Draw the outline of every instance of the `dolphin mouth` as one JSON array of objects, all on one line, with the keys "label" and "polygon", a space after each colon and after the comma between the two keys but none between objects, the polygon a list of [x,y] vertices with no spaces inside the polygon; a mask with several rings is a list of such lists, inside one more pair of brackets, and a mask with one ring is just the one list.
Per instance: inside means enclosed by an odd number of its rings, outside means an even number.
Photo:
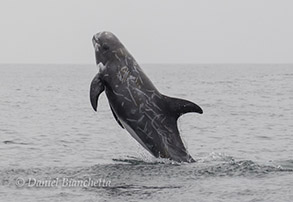
[{"label": "dolphin mouth", "polygon": [[96,36],[95,34],[92,39],[92,42],[94,47],[97,52],[99,52],[99,50],[101,46],[99,43],[99,41],[97,37]]}]

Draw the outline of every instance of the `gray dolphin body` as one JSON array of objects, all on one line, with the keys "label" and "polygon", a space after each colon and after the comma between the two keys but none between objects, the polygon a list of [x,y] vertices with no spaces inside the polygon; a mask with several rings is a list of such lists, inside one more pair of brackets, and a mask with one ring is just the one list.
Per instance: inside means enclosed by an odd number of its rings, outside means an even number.
[{"label": "gray dolphin body", "polygon": [[105,90],[109,103],[111,109],[116,120],[121,127],[126,129],[143,147],[156,157],[167,158],[179,162],[194,162],[193,158],[189,155],[181,139],[177,126],[177,120],[183,113],[192,112],[203,113],[202,109],[197,105],[189,101],[181,99],[166,96],[160,93],[139,66],[135,60],[115,35],[109,32],[101,32],[93,36],[92,40],[95,50],[96,62],[100,67],[100,72],[93,78],[90,88],[90,98],[92,106],[96,112],[97,108],[97,103],[99,95]]}]

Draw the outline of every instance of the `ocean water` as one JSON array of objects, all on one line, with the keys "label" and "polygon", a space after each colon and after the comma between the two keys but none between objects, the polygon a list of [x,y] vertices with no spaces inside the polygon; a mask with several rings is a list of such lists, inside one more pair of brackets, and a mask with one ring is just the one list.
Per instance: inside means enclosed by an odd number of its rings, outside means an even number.
[{"label": "ocean water", "polygon": [[196,163],[184,163],[180,164],[161,159],[156,159],[149,154],[124,130],[116,123],[109,108],[105,94],[100,97],[98,111],[94,113],[89,101],[89,85],[97,70],[96,65],[2,65],[0,70],[0,201],[161,201],[292,201],[293,195],[293,65],[158,65],[140,65],[161,93],[190,100],[201,106],[204,111],[203,115],[192,113],[182,116],[178,122],[182,137],[191,155],[196,159]]}]

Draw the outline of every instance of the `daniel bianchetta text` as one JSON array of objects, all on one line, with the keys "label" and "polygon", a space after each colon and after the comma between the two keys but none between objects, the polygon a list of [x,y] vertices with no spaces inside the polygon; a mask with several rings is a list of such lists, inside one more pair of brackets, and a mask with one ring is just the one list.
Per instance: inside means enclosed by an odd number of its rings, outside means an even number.
[{"label": "daniel bianchetta text", "polygon": [[111,182],[110,180],[102,179],[103,178],[98,179],[94,179],[90,178],[77,180],[75,179],[67,178],[39,179],[31,177],[24,179],[26,178],[20,178],[20,177],[15,180],[15,185],[18,187],[49,187],[47,188],[54,187],[103,187],[109,187],[111,186]]}]

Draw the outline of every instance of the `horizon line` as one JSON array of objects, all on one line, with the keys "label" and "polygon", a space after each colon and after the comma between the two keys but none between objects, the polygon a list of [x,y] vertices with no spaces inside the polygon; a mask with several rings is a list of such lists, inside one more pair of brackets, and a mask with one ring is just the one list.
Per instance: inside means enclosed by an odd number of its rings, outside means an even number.
[{"label": "horizon line", "polygon": [[[289,63],[285,62],[272,62],[274,63],[267,62],[186,62],[182,63],[178,62],[174,63],[175,62],[143,62],[138,64],[145,65],[231,65],[235,64],[240,65],[293,65],[293,62]],[[68,62],[60,63],[41,63],[37,62],[27,63],[21,63],[18,62],[14,63],[0,63],[0,65],[98,65],[94,63],[66,63]]]}]

